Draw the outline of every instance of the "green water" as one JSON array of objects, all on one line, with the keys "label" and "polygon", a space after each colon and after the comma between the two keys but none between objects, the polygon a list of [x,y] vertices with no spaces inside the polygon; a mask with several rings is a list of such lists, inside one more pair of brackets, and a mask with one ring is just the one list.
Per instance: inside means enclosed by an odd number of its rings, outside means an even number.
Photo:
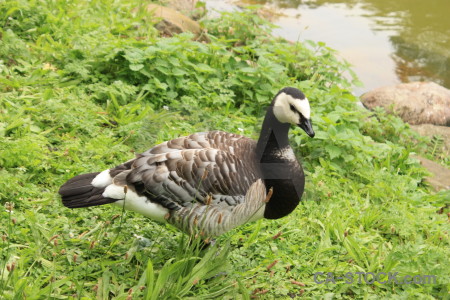
[{"label": "green water", "polygon": [[[274,33],[294,41],[302,41],[306,39],[325,42],[329,46],[338,50],[341,56],[352,64],[356,73],[364,84],[364,88],[357,88],[354,93],[359,94],[379,86],[412,81],[433,81],[450,89],[450,0],[330,0],[303,1],[299,0],[256,0],[261,4],[283,15],[272,20],[280,27]],[[220,3],[213,0],[208,3]]]}]

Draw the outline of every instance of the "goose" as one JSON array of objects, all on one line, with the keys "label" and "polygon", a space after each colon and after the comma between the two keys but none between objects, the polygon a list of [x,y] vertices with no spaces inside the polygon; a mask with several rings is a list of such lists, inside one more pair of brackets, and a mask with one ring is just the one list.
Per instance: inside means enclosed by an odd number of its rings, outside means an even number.
[{"label": "goose", "polygon": [[304,190],[305,178],[302,167],[297,160],[288,140],[288,134],[291,124],[299,126],[311,137],[315,135],[310,118],[310,109],[309,102],[302,91],[292,87],[287,87],[280,90],[273,99],[266,113],[258,142],[238,134],[219,131],[202,132],[164,142],[113,168],[98,172],[79,175],[74,177],[61,186],[59,190],[63,205],[69,208],[76,208],[102,205],[111,203],[125,209],[139,213],[158,222],[169,223],[188,234],[200,234],[206,238],[220,235],[234,228],[259,219],[277,219],[289,215],[298,205]]}]

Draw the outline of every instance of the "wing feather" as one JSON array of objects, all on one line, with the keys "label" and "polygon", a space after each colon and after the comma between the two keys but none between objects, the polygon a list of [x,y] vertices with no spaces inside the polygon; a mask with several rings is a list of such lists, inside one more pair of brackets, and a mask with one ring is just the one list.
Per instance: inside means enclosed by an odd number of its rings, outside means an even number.
[{"label": "wing feather", "polygon": [[[215,203],[226,203],[230,205],[236,205],[244,200],[245,194],[250,187],[260,176],[260,172],[254,163],[253,155],[256,144],[253,140],[233,134],[217,131],[198,133],[186,137],[174,139],[156,146],[138,156],[133,162],[130,170],[119,175],[116,181],[129,186],[137,186],[141,187],[138,192],[144,193],[152,201],[159,197],[164,197],[183,206],[187,206],[193,203],[204,203],[209,195]],[[236,151],[240,149],[244,151]]]},{"label": "wing feather", "polygon": [[139,155],[133,160],[110,171],[115,175],[114,184],[126,185],[136,191],[140,196],[144,195],[152,201],[160,203],[162,198],[165,203],[171,203],[183,206],[188,206],[194,203],[207,203],[207,197],[211,197],[213,204],[233,206],[237,205],[245,199],[245,195],[250,187],[260,177],[260,171],[254,162],[256,142],[243,136],[217,131],[198,133],[168,141],[158,145]]}]

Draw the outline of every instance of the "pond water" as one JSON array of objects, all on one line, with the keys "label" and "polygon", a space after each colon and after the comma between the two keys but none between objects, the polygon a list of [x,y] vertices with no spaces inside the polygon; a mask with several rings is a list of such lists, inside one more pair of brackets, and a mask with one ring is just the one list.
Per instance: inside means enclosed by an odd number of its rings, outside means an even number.
[{"label": "pond water", "polygon": [[[305,40],[322,41],[332,48],[338,50],[341,57],[350,62],[364,87],[355,88],[354,93],[359,95],[376,87],[411,81],[433,81],[450,89],[450,0],[333,0],[270,0],[241,0],[238,5],[255,4],[263,4],[265,10],[271,12],[273,23],[279,26],[273,33],[289,40],[301,42]],[[238,9],[235,2],[228,0],[206,0],[208,10],[228,11]]]}]

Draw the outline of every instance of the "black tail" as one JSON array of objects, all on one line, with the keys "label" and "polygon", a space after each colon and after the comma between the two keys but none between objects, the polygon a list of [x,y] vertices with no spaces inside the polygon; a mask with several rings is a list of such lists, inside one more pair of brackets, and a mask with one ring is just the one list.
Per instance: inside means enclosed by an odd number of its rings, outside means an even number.
[{"label": "black tail", "polygon": [[96,173],[92,173],[79,175],[69,180],[59,189],[59,193],[61,196],[63,205],[70,208],[76,208],[83,207],[96,206],[111,203],[117,201],[117,199],[107,198],[103,197],[102,194],[104,192],[104,188],[98,188],[91,185],[92,180],[100,173]]}]

